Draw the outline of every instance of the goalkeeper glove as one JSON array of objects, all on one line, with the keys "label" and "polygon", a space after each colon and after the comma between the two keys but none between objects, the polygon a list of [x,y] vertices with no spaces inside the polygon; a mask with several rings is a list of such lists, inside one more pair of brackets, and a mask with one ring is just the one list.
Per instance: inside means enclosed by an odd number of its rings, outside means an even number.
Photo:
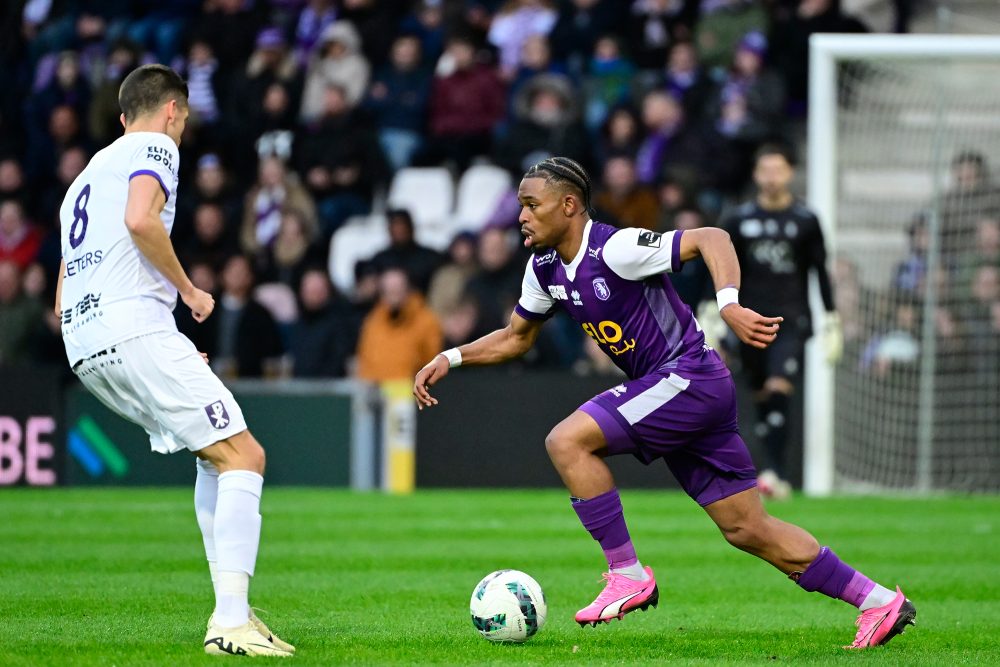
[{"label": "goalkeeper glove", "polygon": [[831,365],[835,365],[841,359],[843,352],[843,334],[840,316],[837,312],[831,311],[826,314],[823,327],[823,344],[826,361]]}]

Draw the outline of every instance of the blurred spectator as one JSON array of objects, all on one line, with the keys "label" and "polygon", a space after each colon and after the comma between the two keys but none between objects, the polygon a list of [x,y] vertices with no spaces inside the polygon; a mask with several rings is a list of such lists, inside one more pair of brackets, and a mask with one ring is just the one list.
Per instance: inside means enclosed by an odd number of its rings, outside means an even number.
[{"label": "blurred spectator", "polygon": [[0,367],[29,362],[31,340],[34,333],[42,321],[44,307],[39,301],[23,293],[21,286],[21,270],[17,263],[0,255]]},{"label": "blurred spectator", "polygon": [[488,33],[488,41],[499,50],[500,69],[503,77],[512,79],[520,63],[520,58],[525,41],[530,37],[536,35],[547,36],[554,26],[557,18],[553,0],[508,0],[501,7],[494,17]]},{"label": "blurred spectator", "polygon": [[35,259],[42,244],[43,236],[41,232],[27,220],[23,206],[18,200],[8,200],[0,203],[0,261],[9,261],[14,263],[20,271],[25,270]]},{"label": "blurred spectator", "polygon": [[477,305],[479,318],[476,324],[476,335],[483,335],[505,326],[510,314],[520,294],[524,263],[516,258],[510,232],[500,228],[488,228],[480,234],[478,247],[479,271],[468,281],[466,294],[474,300]]},{"label": "blurred spectator", "polygon": [[655,183],[668,169],[697,174],[704,173],[702,162],[704,154],[704,148],[695,130],[687,128],[682,107],[674,96],[664,91],[653,91],[644,96],[642,108],[642,118],[645,130],[645,137],[640,147],[636,160],[638,180],[646,185]]},{"label": "blurred spectator", "polygon": [[[196,17],[189,33],[195,37],[211,40],[221,67],[228,73],[235,72],[252,50],[255,38],[261,26],[263,13],[267,8],[264,2],[248,2],[244,0],[206,0],[200,13]],[[170,63],[173,56],[159,52],[161,62]],[[156,0],[142,0],[151,3]],[[142,40],[132,37],[142,44]],[[160,30],[167,24],[161,24]]]},{"label": "blurred spectator", "polygon": [[95,74],[94,92],[88,118],[89,133],[96,145],[105,146],[123,134],[123,130],[119,119],[120,109],[118,102],[118,93],[122,82],[127,74],[140,64],[140,50],[133,42],[119,41],[111,44],[109,53],[105,63]]},{"label": "blurred spectator", "polygon": [[354,270],[354,290],[349,296],[356,313],[362,318],[373,309],[378,299],[379,287],[379,275],[373,263],[367,260],[357,261]]},{"label": "blurred spectator", "polygon": [[409,165],[414,155],[421,147],[431,88],[431,72],[422,65],[420,41],[414,35],[401,35],[393,44],[389,63],[379,69],[370,88],[366,104],[375,114],[379,135],[380,144],[389,164],[394,171]]},{"label": "blurred spectator", "polygon": [[582,76],[587,70],[587,63],[593,54],[596,41],[603,36],[620,33],[623,13],[618,6],[622,0],[572,0],[560,3],[558,19],[549,35],[549,39],[554,57],[557,61],[565,63],[574,76]]},{"label": "blurred spectator", "polygon": [[[779,76],[764,66],[764,59],[767,49],[767,40],[763,33],[751,32],[743,36],[733,54],[729,71],[721,83],[718,95],[714,102],[712,116],[716,119],[717,127],[724,136],[739,137],[747,141],[759,142],[776,133],[779,127],[784,106],[784,86]],[[733,105],[737,99],[741,109],[741,113],[733,113],[727,105]]]},{"label": "blurred spectator", "polygon": [[422,293],[426,294],[433,274],[443,264],[443,259],[439,253],[418,244],[415,239],[413,221],[409,211],[402,209],[387,211],[387,223],[390,241],[390,246],[376,254],[371,261],[375,269],[380,273],[392,268],[402,269],[407,275],[409,284]]},{"label": "blurred spectator", "polygon": [[298,284],[303,272],[308,265],[325,262],[327,249],[322,245],[317,243],[318,231],[315,220],[311,221],[302,211],[287,206],[282,209],[281,224],[278,235],[271,246],[258,258],[262,278],[269,282],[279,282],[294,288]]},{"label": "blurred spectator", "polygon": [[394,31],[409,8],[412,2],[404,2],[380,0],[340,0],[340,18],[344,21],[350,22],[356,29],[360,37],[361,48],[367,61],[376,67],[384,63],[394,37]]},{"label": "blurred spectator", "polygon": [[400,269],[389,269],[379,276],[379,300],[362,324],[357,353],[358,360],[357,373],[361,379],[377,382],[392,380],[410,380],[417,371],[442,349],[442,335],[439,321],[420,295],[411,290],[405,272]]},{"label": "blurred spectator", "polygon": [[589,165],[589,141],[580,119],[580,109],[570,81],[564,75],[543,74],[535,77],[522,88],[515,101],[515,120],[495,149],[495,162],[518,176],[522,174],[532,165],[552,155],[567,156],[585,165]]},{"label": "blurred spectator", "polygon": [[[706,298],[714,299],[714,291],[711,281],[711,277],[703,258],[698,257],[684,263],[681,272],[670,273],[669,277],[681,300],[691,308],[697,314],[699,305]],[[682,231],[701,228],[705,225],[702,212],[694,208],[685,208],[678,211],[674,219],[674,229]]]},{"label": "blurred spectator", "polygon": [[343,89],[333,84],[326,88],[323,98],[323,113],[316,124],[303,129],[296,139],[296,152],[299,157],[300,172],[305,175],[306,184],[316,201],[323,239],[327,240],[350,216],[369,214],[375,185],[384,180],[384,165],[374,129],[365,117],[356,112],[349,106]]},{"label": "blurred spectator", "polygon": [[637,182],[634,162],[628,156],[613,156],[605,162],[602,181],[594,200],[594,206],[599,212],[602,221],[622,227],[640,227],[651,230],[656,228],[659,221],[659,203],[653,191]]},{"label": "blurred spectator", "polygon": [[700,117],[713,87],[711,81],[701,66],[694,44],[689,41],[678,41],[671,46],[665,68],[661,85],[681,101],[687,117],[694,118]]},{"label": "blurred spectator", "polygon": [[188,104],[190,112],[187,124],[202,133],[210,132],[214,135],[229,129],[228,125],[218,125],[221,115],[224,96],[229,92],[230,82],[226,72],[221,70],[212,44],[206,36],[193,40],[188,50],[188,59],[179,72],[187,81],[189,91]]},{"label": "blurred spectator", "polygon": [[429,128],[428,145],[420,158],[421,164],[439,164],[444,161],[453,161],[458,171],[464,171],[473,158],[490,152],[493,128],[503,117],[505,106],[504,87],[493,67],[477,62],[475,45],[470,37],[460,34],[449,38],[442,60],[448,62],[450,73],[437,75],[433,81],[429,112]]},{"label": "blurred spectator", "polygon": [[867,33],[867,28],[860,21],[841,12],[839,0],[802,0],[797,4],[779,6],[771,28],[772,44],[771,62],[784,79],[788,97],[794,111],[800,112],[804,109],[808,94],[809,50],[809,37],[815,33]]},{"label": "blurred spectator", "polygon": [[33,138],[29,144],[25,160],[26,171],[30,182],[34,187],[43,187],[51,181],[51,176],[55,173],[59,155],[72,146],[84,144],[85,138],[79,115],[72,106],[64,104],[55,107],[46,119],[47,129],[45,133]]},{"label": "blurred spectator", "polygon": [[477,246],[475,234],[463,231],[454,238],[448,248],[448,262],[435,272],[428,291],[428,304],[444,324],[448,315],[459,308],[462,302],[467,283],[477,270]]},{"label": "blurred spectator", "polygon": [[305,271],[299,284],[298,294],[300,318],[292,330],[290,347],[293,360],[293,376],[298,377],[344,377],[347,373],[348,362],[354,354],[357,342],[358,323],[354,311],[335,290],[325,270],[321,268],[312,268]]},{"label": "blurred spectator", "polygon": [[245,69],[234,75],[233,89],[229,97],[229,109],[227,119],[233,139],[228,150],[235,158],[231,164],[236,165],[239,178],[245,182],[253,177],[252,169],[258,157],[276,155],[286,161],[291,158],[295,126],[299,113],[303,82],[295,57],[288,49],[284,36],[278,28],[270,27],[261,31],[256,38],[255,49],[248,59]]},{"label": "blurred spectator", "polygon": [[895,290],[909,295],[914,298],[921,299],[924,293],[924,282],[927,271],[927,256],[929,245],[929,237],[926,216],[918,215],[911,224],[908,231],[909,244],[907,257],[895,267],[892,286]]},{"label": "blurred spectator", "polygon": [[974,282],[974,276],[981,267],[986,266],[1000,267],[1000,219],[993,217],[985,217],[976,222],[975,240],[973,248],[962,255],[958,261],[955,282],[959,290],[961,298],[966,298],[971,286]]},{"label": "blurred spectator", "polygon": [[436,62],[444,50],[445,34],[444,8],[441,0],[420,0],[412,12],[400,22],[400,36],[409,35],[416,37],[420,41],[424,64]]},{"label": "blurred spectator", "polygon": [[743,36],[751,32],[764,33],[768,28],[768,18],[763,4],[754,0],[707,0],[702,3],[702,14],[695,29],[695,39],[701,62],[706,69],[723,68],[729,65],[733,53]]},{"label": "blurred spectator", "polygon": [[545,36],[539,34],[529,36],[523,43],[520,61],[518,66],[507,89],[508,105],[509,112],[514,110],[513,107],[519,91],[527,83],[539,74],[558,74],[565,75],[567,71],[565,66],[552,60],[549,44]]},{"label": "blurred spectator", "polygon": [[982,265],[972,274],[971,287],[971,299],[965,307],[963,315],[964,325],[968,331],[970,350],[973,354],[974,363],[971,369],[978,380],[975,384],[980,387],[995,386],[996,370],[1000,364],[1000,267],[993,265]]},{"label": "blurred spectator", "polygon": [[690,39],[692,30],[698,11],[698,0],[633,0],[628,28],[628,41],[631,46],[632,58],[640,69],[657,70],[663,67],[670,44],[677,39]]},{"label": "blurred spectator", "polygon": [[605,120],[609,109],[628,102],[631,92],[632,81],[635,69],[633,65],[622,53],[621,46],[614,36],[606,35],[597,40],[585,80],[584,89],[587,97],[586,122],[588,129],[594,130],[601,126]]},{"label": "blurred spectator", "polygon": [[278,236],[282,221],[282,211],[290,208],[299,212],[304,222],[311,231],[316,229],[318,224],[314,202],[294,172],[288,171],[282,159],[273,156],[262,159],[259,164],[259,176],[257,182],[246,195],[240,238],[240,243],[243,251],[252,255],[259,255],[269,249]]},{"label": "blurred spectator", "polygon": [[194,233],[180,254],[186,263],[197,262],[204,262],[218,270],[229,256],[237,251],[237,245],[231,232],[227,229],[223,210],[220,204],[209,201],[204,201],[195,208],[193,214]]},{"label": "blurred spectator", "polygon": [[920,345],[918,333],[920,325],[920,316],[917,302],[911,299],[901,298],[896,305],[892,322],[887,331],[872,338],[862,352],[860,361],[862,370],[868,370],[880,377],[885,377],[902,367],[910,367],[918,361],[920,353]]},{"label": "blurred spectator", "polygon": [[51,229],[57,229],[59,225],[58,213],[68,188],[86,166],[89,160],[89,156],[85,149],[79,146],[70,146],[59,155],[55,173],[55,177],[41,193],[37,208],[38,212],[38,218],[44,227]]},{"label": "blurred spectator", "polygon": [[29,194],[26,186],[24,172],[19,161],[13,156],[0,157],[0,201],[5,201],[11,199],[17,199],[25,207],[29,206],[27,199]]},{"label": "blurred spectator", "polygon": [[1000,214],[1000,189],[992,182],[989,168],[985,157],[977,151],[964,151],[955,156],[952,162],[952,186],[941,201],[941,249],[943,264],[953,266],[961,255],[973,249],[976,232],[976,224],[981,218]]},{"label": "blurred spectator", "polygon": [[642,142],[641,122],[637,112],[630,106],[624,105],[612,109],[608,114],[603,124],[598,138],[596,150],[596,160],[599,165],[604,163],[611,155],[636,155]]},{"label": "blurred spectator", "polygon": [[336,21],[338,12],[335,0],[309,0],[300,13],[295,32],[295,55],[300,66],[306,66],[316,46],[325,30]]},{"label": "blurred spectator", "polygon": [[264,373],[264,361],[281,355],[282,347],[279,333],[273,317],[266,309],[252,298],[252,291],[255,285],[255,277],[250,259],[242,255],[234,255],[226,261],[221,274],[222,291],[213,315],[217,320],[217,337],[214,358],[210,358],[213,369],[223,377],[261,377]]},{"label": "blurred spectator", "polygon": [[[199,324],[194,318],[190,309],[179,303],[173,310],[173,314],[178,331],[190,339],[198,351],[208,355],[210,363],[214,361],[218,343],[218,327],[219,319],[215,314]],[[201,259],[189,262],[186,268],[190,280],[196,287],[218,298],[218,284],[217,267]]]},{"label": "blurred spectator", "polygon": [[235,193],[233,185],[218,155],[214,153],[205,153],[197,159],[193,182],[179,189],[175,223],[171,236],[176,245],[184,245],[190,240],[194,233],[193,225],[195,209],[202,203],[218,204],[222,209],[225,229],[235,229],[241,219],[242,203]]},{"label": "blurred spectator", "polygon": [[675,222],[677,217],[683,209],[692,208],[693,202],[689,189],[682,180],[674,177],[669,176],[659,181],[656,187],[660,210],[660,216],[656,230],[662,232],[673,230],[677,228]]},{"label": "blurred spectator", "polygon": [[78,54],[67,50],[59,55],[54,76],[51,81],[28,100],[25,109],[27,126],[35,132],[35,137],[45,132],[44,120],[49,118],[54,109],[63,105],[71,107],[78,117],[82,117],[88,110],[91,98],[91,88],[82,71]]},{"label": "blurred spectator", "polygon": [[332,84],[342,91],[348,106],[354,107],[360,102],[368,85],[371,67],[361,52],[359,34],[351,23],[339,21],[325,28],[319,45],[308,66],[301,107],[301,117],[305,122],[313,121],[323,116],[327,106],[325,102],[327,92]]}]

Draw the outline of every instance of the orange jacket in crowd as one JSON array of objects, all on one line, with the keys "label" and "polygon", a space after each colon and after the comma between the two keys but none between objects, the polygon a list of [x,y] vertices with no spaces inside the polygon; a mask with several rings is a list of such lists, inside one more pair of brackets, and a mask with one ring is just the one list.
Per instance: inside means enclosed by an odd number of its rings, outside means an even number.
[{"label": "orange jacket in crowd", "polygon": [[358,376],[363,379],[375,381],[410,379],[442,349],[443,338],[440,322],[419,294],[411,294],[396,318],[392,318],[388,306],[379,302],[363,321],[358,347]]}]

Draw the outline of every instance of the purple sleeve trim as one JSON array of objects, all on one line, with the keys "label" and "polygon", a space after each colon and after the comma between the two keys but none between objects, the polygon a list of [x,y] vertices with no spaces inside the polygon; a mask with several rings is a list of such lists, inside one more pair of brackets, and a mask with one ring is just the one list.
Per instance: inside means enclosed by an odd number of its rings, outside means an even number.
[{"label": "purple sleeve trim", "polygon": [[543,321],[551,318],[554,313],[550,310],[548,313],[540,314],[529,311],[523,308],[519,303],[515,305],[514,312],[518,314],[521,317],[527,320],[538,321]]},{"label": "purple sleeve trim", "polygon": [[671,272],[677,272],[681,270],[683,265],[680,255],[680,243],[683,232],[681,229],[673,234],[671,254]]},{"label": "purple sleeve trim", "polygon": [[169,200],[170,195],[170,191],[167,187],[158,173],[152,170],[146,169],[141,169],[131,173],[129,177],[129,182],[133,178],[140,175],[146,175],[154,177],[159,183],[164,193],[167,200]]}]

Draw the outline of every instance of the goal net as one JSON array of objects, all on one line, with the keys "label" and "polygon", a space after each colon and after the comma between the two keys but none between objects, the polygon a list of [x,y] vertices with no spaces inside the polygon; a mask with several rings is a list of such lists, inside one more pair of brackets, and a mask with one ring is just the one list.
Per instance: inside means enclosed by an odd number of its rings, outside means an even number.
[{"label": "goal net", "polygon": [[813,355],[808,367],[806,487],[812,493],[963,490],[1000,491],[1000,185],[995,181],[1000,165],[1000,38],[913,36],[830,36],[813,37],[810,108],[809,193],[827,232],[837,303],[844,324],[845,356],[834,369],[824,368]]}]

